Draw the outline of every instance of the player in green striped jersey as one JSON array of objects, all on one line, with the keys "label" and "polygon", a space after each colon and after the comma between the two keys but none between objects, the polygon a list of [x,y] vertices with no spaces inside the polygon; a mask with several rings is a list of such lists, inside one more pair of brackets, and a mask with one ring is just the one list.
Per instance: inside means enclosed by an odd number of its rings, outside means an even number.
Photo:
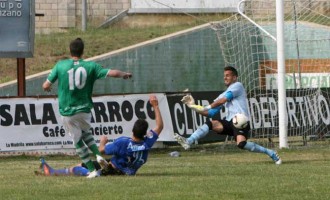
[{"label": "player in green striped jersey", "polygon": [[58,91],[59,111],[62,117],[63,124],[66,130],[73,139],[73,142],[77,153],[88,168],[90,172],[88,178],[93,178],[99,176],[99,171],[95,170],[93,163],[90,158],[88,149],[90,149],[96,157],[97,160],[103,168],[107,167],[107,163],[100,153],[93,137],[90,131],[91,114],[90,113],[93,106],[92,97],[93,86],[96,80],[109,77],[128,79],[132,77],[131,73],[121,71],[114,69],[106,69],[94,62],[90,61],[85,61],[82,57],[84,49],[84,43],[81,38],[77,38],[70,43],[70,50],[71,58],[64,60],[58,62],[53,68],[47,79],[42,86],[45,91],[50,91],[53,83],[58,79]]}]

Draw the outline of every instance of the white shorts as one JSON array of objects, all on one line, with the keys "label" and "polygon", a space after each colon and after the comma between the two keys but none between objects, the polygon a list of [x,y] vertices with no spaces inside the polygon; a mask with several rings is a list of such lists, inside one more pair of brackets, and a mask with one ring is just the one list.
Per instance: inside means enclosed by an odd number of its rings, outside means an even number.
[{"label": "white shorts", "polygon": [[91,113],[78,113],[72,116],[62,116],[63,125],[67,133],[72,137],[74,145],[81,139],[82,135],[82,131],[87,132],[89,132],[91,119]]}]

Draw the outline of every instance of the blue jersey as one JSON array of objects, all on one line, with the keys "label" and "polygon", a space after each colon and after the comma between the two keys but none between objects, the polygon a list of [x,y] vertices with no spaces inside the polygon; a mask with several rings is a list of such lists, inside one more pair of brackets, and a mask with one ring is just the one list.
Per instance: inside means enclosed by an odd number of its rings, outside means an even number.
[{"label": "blue jersey", "polygon": [[112,164],[118,169],[128,175],[134,175],[141,166],[147,162],[148,154],[149,151],[158,138],[158,134],[151,130],[147,135],[144,140],[140,142],[136,142],[131,139],[133,138],[123,136],[118,138],[112,143],[106,144],[105,149],[105,155],[114,155],[111,159]]},{"label": "blue jersey", "polygon": [[224,105],[226,109],[226,115],[225,120],[229,121],[233,118],[235,114],[240,113],[245,114],[249,119],[249,116],[247,98],[246,92],[241,82],[236,82],[232,84],[222,93],[213,101],[215,101],[226,96],[226,93],[231,92],[232,94],[232,99],[227,99],[227,101]]}]

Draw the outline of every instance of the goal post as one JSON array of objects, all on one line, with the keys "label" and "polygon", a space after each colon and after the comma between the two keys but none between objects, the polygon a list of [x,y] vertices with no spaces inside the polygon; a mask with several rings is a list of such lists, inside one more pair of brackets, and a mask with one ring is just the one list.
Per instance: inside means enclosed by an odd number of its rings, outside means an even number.
[{"label": "goal post", "polygon": [[245,0],[240,3],[241,12],[225,20],[214,22],[210,25],[217,35],[220,48],[226,65],[233,65],[237,67],[240,74],[239,80],[245,85],[248,95],[252,128],[251,137],[260,140],[266,139],[278,142],[280,148],[287,148],[293,145],[303,145],[312,144],[316,141],[323,141],[330,136],[330,91],[330,14],[323,0],[286,0],[282,1],[254,0]]},{"label": "goal post", "polygon": [[285,78],[285,62],[284,39],[284,9],[283,0],[276,0],[276,27],[277,33],[276,31],[277,38],[276,36],[277,42],[277,60],[278,78],[277,83],[278,81],[278,91],[279,123],[279,148],[288,148],[288,140],[287,127],[286,120],[287,122],[286,101]]}]

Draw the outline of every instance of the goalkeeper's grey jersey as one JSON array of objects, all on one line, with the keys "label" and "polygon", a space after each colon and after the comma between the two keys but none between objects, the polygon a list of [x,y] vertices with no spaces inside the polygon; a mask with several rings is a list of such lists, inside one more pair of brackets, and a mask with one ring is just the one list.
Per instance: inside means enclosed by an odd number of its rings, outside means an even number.
[{"label": "goalkeeper's grey jersey", "polygon": [[214,101],[224,97],[227,92],[231,91],[233,96],[233,99],[230,101],[228,101],[224,104],[226,112],[226,120],[229,121],[233,118],[235,114],[239,113],[243,113],[244,114],[249,118],[250,118],[249,115],[247,99],[247,95],[242,83],[238,82],[235,82],[228,87],[227,90],[220,94]]}]

